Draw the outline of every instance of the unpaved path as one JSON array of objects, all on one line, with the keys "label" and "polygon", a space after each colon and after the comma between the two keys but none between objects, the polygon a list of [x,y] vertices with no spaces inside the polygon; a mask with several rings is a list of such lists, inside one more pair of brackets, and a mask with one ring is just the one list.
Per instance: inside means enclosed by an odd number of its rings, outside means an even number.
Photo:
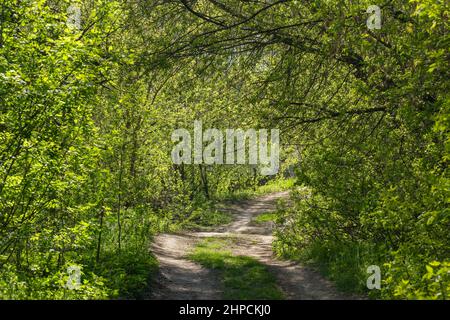
[{"label": "unpaved path", "polygon": [[234,237],[236,244],[229,248],[233,253],[253,257],[268,267],[269,271],[273,272],[280,288],[284,293],[287,299],[343,299],[350,298],[338,293],[330,282],[326,280],[314,271],[291,261],[280,260],[275,257],[272,250],[272,232],[270,223],[262,224],[256,224],[252,221],[255,216],[275,209],[277,199],[288,197],[288,192],[279,192],[251,200],[242,201],[228,205],[225,209],[230,211],[234,216],[233,222],[228,225],[219,228],[214,232],[190,232],[179,234],[163,234],[156,237],[152,246],[152,250],[160,263],[160,272],[151,289],[151,299],[195,300],[216,299],[221,299],[221,286],[219,277],[216,273],[186,259],[185,256],[194,245],[198,241],[205,237]]}]

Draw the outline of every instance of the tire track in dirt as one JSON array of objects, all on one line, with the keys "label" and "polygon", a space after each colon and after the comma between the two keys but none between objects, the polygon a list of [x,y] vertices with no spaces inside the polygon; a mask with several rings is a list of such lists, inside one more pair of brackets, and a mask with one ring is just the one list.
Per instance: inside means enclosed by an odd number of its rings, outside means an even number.
[{"label": "tire track in dirt", "polygon": [[252,223],[253,218],[262,213],[272,211],[276,208],[277,199],[288,197],[288,192],[279,192],[257,198],[228,204],[224,209],[233,214],[234,219],[230,224],[218,228],[213,232],[188,232],[176,234],[163,234],[156,236],[151,248],[160,263],[160,268],[158,276],[151,287],[150,299],[191,300],[221,300],[221,284],[218,274],[186,259],[186,255],[193,247],[195,243],[206,237],[234,237],[236,244],[229,248],[234,254],[253,257],[267,266],[269,271],[275,275],[278,285],[288,299],[352,299],[356,297],[346,296],[339,293],[330,282],[325,279],[316,272],[295,262],[277,259],[272,251],[272,228],[270,223],[260,224]]}]

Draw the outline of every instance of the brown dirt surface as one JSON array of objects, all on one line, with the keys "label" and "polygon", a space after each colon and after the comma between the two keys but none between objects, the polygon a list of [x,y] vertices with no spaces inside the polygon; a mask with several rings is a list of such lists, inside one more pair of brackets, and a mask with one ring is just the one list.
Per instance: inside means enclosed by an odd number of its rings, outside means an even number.
[{"label": "brown dirt surface", "polygon": [[227,225],[219,227],[212,232],[187,232],[175,234],[163,234],[156,236],[152,245],[152,251],[156,256],[160,265],[159,275],[152,285],[149,299],[190,300],[221,300],[221,286],[220,279],[217,273],[188,260],[186,256],[198,241],[206,237],[234,237],[233,245],[229,248],[234,254],[253,257],[267,266],[269,271],[273,272],[280,288],[284,293],[286,299],[302,300],[307,299],[355,299],[355,297],[345,295],[338,292],[332,284],[315,271],[296,262],[278,259],[274,254],[272,248],[272,223],[254,223],[253,219],[258,215],[276,209],[276,200],[288,197],[288,192],[278,192],[250,200],[240,201],[226,204],[223,210],[229,211],[233,216],[233,222]]}]

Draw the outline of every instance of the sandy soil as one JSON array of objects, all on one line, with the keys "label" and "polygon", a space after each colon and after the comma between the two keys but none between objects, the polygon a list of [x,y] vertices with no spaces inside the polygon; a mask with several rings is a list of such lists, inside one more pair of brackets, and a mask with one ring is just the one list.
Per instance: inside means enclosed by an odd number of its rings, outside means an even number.
[{"label": "sandy soil", "polygon": [[229,204],[223,209],[232,213],[234,217],[233,222],[228,225],[217,228],[214,232],[191,232],[179,234],[163,234],[156,237],[152,245],[152,249],[160,264],[160,273],[152,285],[150,299],[196,300],[215,299],[221,299],[221,285],[219,277],[216,273],[186,259],[185,256],[198,241],[205,237],[227,237],[231,236],[236,239],[235,244],[229,248],[233,253],[253,257],[266,265],[271,272],[275,275],[280,289],[284,292],[287,299],[351,299],[355,298],[338,293],[331,283],[314,271],[295,262],[277,259],[273,253],[271,245],[273,239],[271,223],[257,224],[252,221],[255,216],[275,209],[277,199],[288,197],[288,192],[280,192],[253,199]]}]

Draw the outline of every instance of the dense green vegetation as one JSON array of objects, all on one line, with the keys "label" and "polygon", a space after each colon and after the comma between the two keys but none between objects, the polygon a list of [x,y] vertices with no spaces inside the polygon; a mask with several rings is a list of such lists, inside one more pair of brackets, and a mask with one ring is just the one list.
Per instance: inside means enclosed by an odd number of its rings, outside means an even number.
[{"label": "dense green vegetation", "polygon": [[193,252],[188,255],[189,259],[199,263],[208,268],[218,271],[223,287],[223,299],[245,300],[282,299],[283,294],[276,284],[274,275],[262,264],[253,258],[247,256],[237,255],[233,255],[230,251],[226,250],[233,242],[233,238],[207,238],[197,244]]},{"label": "dense green vegetation", "polygon": [[[371,297],[389,299],[448,299],[450,294],[450,180],[448,168],[450,144],[449,49],[448,0],[384,0],[378,4],[382,13],[382,29],[369,30],[366,25],[368,0],[292,0],[270,1],[204,0],[2,0],[0,6],[0,299],[88,299],[142,296],[157,265],[148,248],[154,233],[226,223],[230,220],[214,206],[218,199],[247,197],[274,179],[292,178],[283,183],[294,190],[291,204],[278,210],[275,249],[282,256],[314,263],[343,289],[365,293],[366,266],[379,265],[382,271],[382,290],[370,290]],[[204,128],[279,128],[281,140],[280,170],[277,177],[261,176],[255,165],[174,165],[170,155],[174,144],[170,136],[176,128],[192,129],[194,120],[202,120]],[[225,275],[241,268],[254,268],[266,280],[257,262],[218,252],[216,257],[209,251],[201,261],[218,260]],[[74,291],[67,287],[69,266],[81,267],[82,285]],[[66,23],[74,12],[67,9],[72,4],[80,9],[79,26]]]}]

